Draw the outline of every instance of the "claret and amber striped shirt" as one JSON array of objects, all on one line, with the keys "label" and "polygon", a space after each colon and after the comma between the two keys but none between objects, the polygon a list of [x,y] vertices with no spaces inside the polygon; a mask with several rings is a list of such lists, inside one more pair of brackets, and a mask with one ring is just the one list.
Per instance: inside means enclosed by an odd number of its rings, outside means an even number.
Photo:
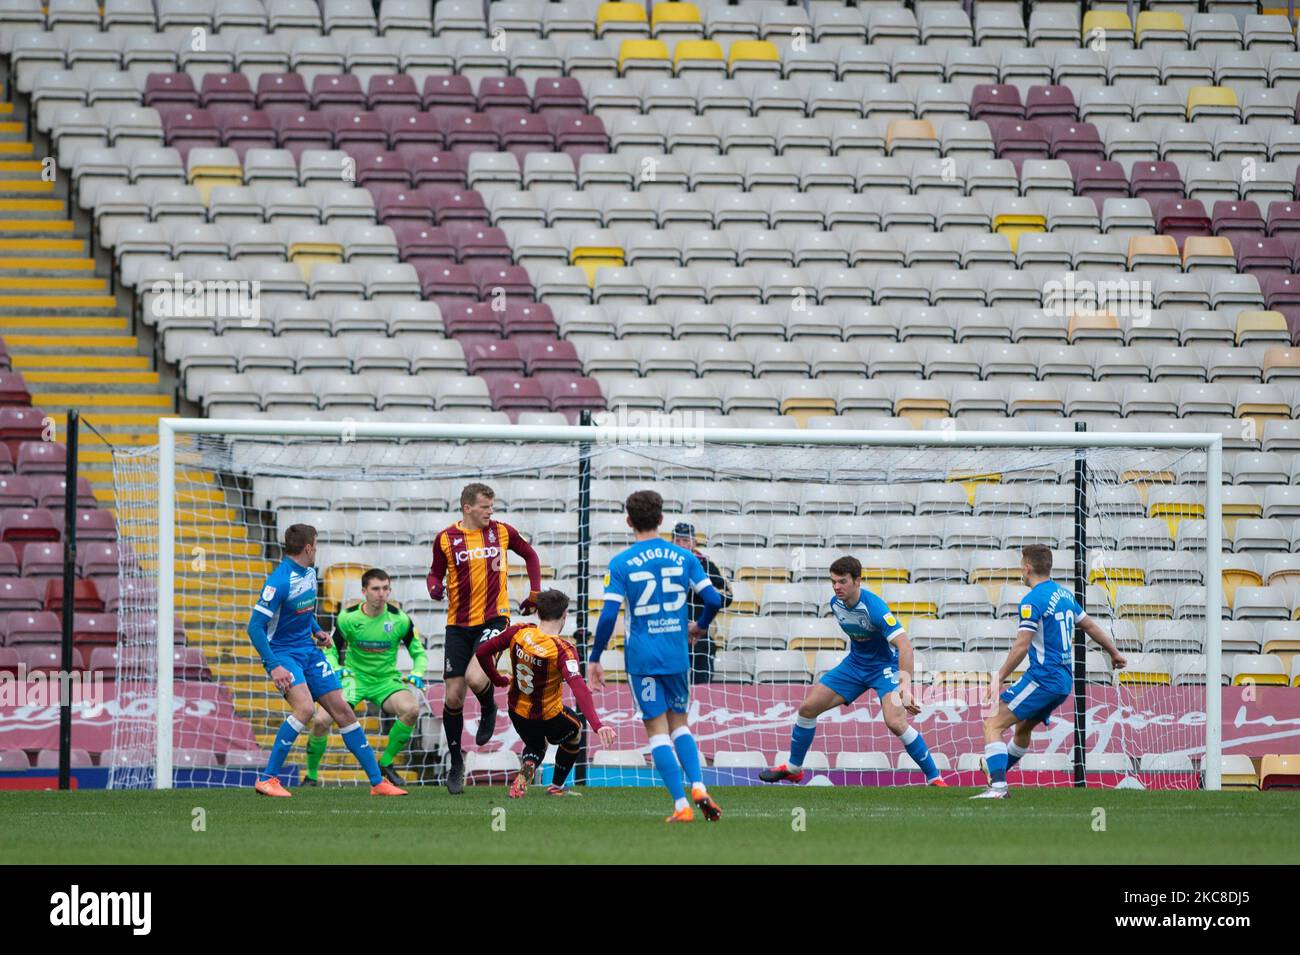
[{"label": "claret and amber striped shirt", "polygon": [[506,551],[513,551],[524,560],[529,577],[531,591],[541,590],[540,562],[535,551],[512,526],[498,521],[491,521],[482,530],[468,530],[458,522],[442,530],[433,541],[433,561],[427,582],[430,595],[436,599],[446,596],[448,603],[447,623],[454,626],[473,627],[500,616],[509,616],[510,610],[507,586],[508,569]]}]

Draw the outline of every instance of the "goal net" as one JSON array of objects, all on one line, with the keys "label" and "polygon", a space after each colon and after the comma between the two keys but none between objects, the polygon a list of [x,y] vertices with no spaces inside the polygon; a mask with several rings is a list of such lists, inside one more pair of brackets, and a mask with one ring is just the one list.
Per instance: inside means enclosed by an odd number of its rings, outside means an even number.
[{"label": "goal net", "polygon": [[[848,642],[829,612],[829,565],[846,553],[862,561],[864,586],[880,595],[905,625],[915,652],[913,687],[922,711],[912,719],[951,783],[982,785],[984,698],[1015,637],[1021,597],[1020,547],[1045,543],[1053,549],[1053,577],[1071,589],[1083,580],[1081,602],[1128,658],[1121,672],[1097,646],[1077,635],[1075,692],[1034,735],[1030,752],[1010,774],[1012,786],[1135,785],[1164,788],[1218,787],[1219,689],[1223,623],[1206,602],[1219,597],[1218,447],[1202,436],[966,432],[943,420],[925,431],[846,431],[819,429],[731,431],[683,417],[634,423],[597,416],[598,430],[481,425],[233,421],[166,422],[160,446],[115,452],[122,599],[111,786],[250,785],[286,712],[244,631],[288,525],[308,523],[318,531],[319,622],[328,631],[340,609],[360,600],[360,575],[375,566],[392,576],[393,599],[412,615],[429,655],[423,715],[399,769],[410,782],[440,783],[445,770],[442,669],[446,606],[426,593],[432,541],[459,514],[459,490],[473,480],[495,489],[495,518],[518,528],[540,555],[544,583],[573,597],[566,632],[585,657],[602,601],[602,579],[611,557],[632,542],[622,505],[631,491],[651,487],[665,499],[664,536],[679,522],[692,524],[698,547],[728,579],[731,600],[693,653],[691,719],[711,784],[751,784],[761,768],[783,759],[796,709],[811,684],[845,657]],[[924,782],[870,694],[822,716],[805,766],[835,785],[914,785]],[[602,661],[610,684],[594,700],[619,741],[607,750],[589,733],[575,775],[585,785],[651,785],[657,783],[622,661],[623,619]],[[479,704],[470,696],[463,711],[470,783],[501,783],[517,768],[520,741],[502,707],[490,743],[474,746]],[[361,775],[335,732],[320,773],[323,782],[360,783]],[[528,593],[524,566],[517,558],[508,566],[512,608]],[[361,722],[377,749],[391,724],[372,709]],[[284,782],[295,783],[303,767],[305,733],[286,765]]]}]

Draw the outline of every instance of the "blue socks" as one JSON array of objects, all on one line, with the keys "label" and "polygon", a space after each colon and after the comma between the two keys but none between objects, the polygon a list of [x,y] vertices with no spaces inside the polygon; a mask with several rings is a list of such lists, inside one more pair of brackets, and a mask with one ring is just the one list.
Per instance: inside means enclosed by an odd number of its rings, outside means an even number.
[{"label": "blue socks", "polygon": [[354,722],[348,726],[339,728],[343,740],[348,749],[357,760],[366,774],[371,785],[377,785],[382,779],[376,756],[368,741],[360,723]]},{"label": "blue socks", "polygon": [[1014,740],[1007,746],[1008,759],[1007,764],[1008,771],[1015,766],[1022,757],[1028,752],[1028,748],[1019,746]]},{"label": "blue socks", "polygon": [[790,754],[786,764],[788,769],[793,771],[802,767],[804,759],[813,741],[816,730],[816,718],[809,719],[799,716],[796,721],[791,734]]},{"label": "blue socks", "polygon": [[923,738],[915,727],[909,726],[899,738],[909,755],[923,771],[927,781],[934,779],[939,775],[936,765]]},{"label": "blue socks", "polygon": [[671,738],[676,754],[685,776],[686,782],[695,785],[703,785],[699,749],[688,727],[682,726],[672,732]]},{"label": "blue socks", "polygon": [[685,794],[681,768],[670,737],[665,734],[651,736],[649,741],[653,761],[656,769],[677,805],[685,805]]},{"label": "blue socks", "polygon": [[999,741],[987,743],[985,751],[986,762],[991,780],[991,785],[997,787],[1006,785],[1006,775],[1008,767],[1008,747],[1004,742]]},{"label": "blue socks", "polygon": [[294,746],[299,735],[306,727],[290,713],[276,735],[267,766],[263,773],[263,778],[273,778],[278,776],[289,753]]}]

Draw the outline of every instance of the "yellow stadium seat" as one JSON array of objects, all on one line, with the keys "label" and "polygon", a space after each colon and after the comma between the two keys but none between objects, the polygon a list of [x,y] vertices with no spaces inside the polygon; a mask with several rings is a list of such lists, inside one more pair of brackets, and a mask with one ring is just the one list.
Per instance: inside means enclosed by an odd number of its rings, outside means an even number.
[{"label": "yellow stadium seat", "polygon": [[[1263,586],[1263,582],[1260,574],[1249,566],[1228,566],[1222,570],[1221,575],[1224,597],[1230,607],[1234,606],[1236,590],[1240,587],[1254,587]],[[1248,560],[1248,555],[1243,559]]]},{"label": "yellow stadium seat", "polygon": [[726,63],[721,45],[712,40],[691,39],[678,41],[674,49],[674,70],[679,76],[687,73],[714,72],[725,75]]},{"label": "yellow stadium seat", "polygon": [[909,421],[914,429],[923,429],[925,420],[942,419],[950,417],[950,406],[948,401],[938,398],[918,398],[902,397],[897,402],[895,408],[895,415]]},{"label": "yellow stadium seat", "polygon": [[667,45],[662,40],[652,39],[627,39],[620,44],[619,61],[619,71],[623,76],[633,72],[661,72],[667,74],[672,73]]},{"label": "yellow stadium seat", "polygon": [[1136,38],[1138,48],[1147,47],[1179,49],[1186,49],[1189,40],[1187,26],[1181,14],[1174,12],[1165,13],[1147,10],[1139,13],[1136,22]]},{"label": "yellow stadium seat", "polygon": [[1111,605],[1115,602],[1117,589],[1122,586],[1141,586],[1145,583],[1144,572],[1138,560],[1129,560],[1137,555],[1117,551],[1107,552],[1089,567],[1088,583],[1098,585],[1106,589]]},{"label": "yellow stadium seat", "polygon": [[694,4],[685,2],[660,2],[653,5],[650,21],[652,35],[657,37],[670,35],[692,37],[702,37],[704,30],[698,7]]},{"label": "yellow stadium seat", "polygon": [[1127,256],[1130,270],[1157,268],[1175,271],[1180,271],[1182,262],[1177,242],[1171,235],[1136,235],[1129,238]]},{"label": "yellow stadium seat", "polygon": [[1221,784],[1224,789],[1242,789],[1257,790],[1259,786],[1259,777],[1255,764],[1249,756],[1238,754],[1224,754],[1222,758],[1221,775]]},{"label": "yellow stadium seat", "polygon": [[1285,316],[1281,312],[1269,310],[1251,310],[1238,313],[1236,327],[1236,344],[1240,346],[1272,342],[1290,343],[1290,333]]},{"label": "yellow stadium seat", "polygon": [[338,613],[341,605],[347,596],[351,596],[353,591],[359,596],[360,590],[360,577],[369,568],[365,565],[350,563],[332,564],[326,571],[322,581],[320,596],[322,607],[326,613]]},{"label": "yellow stadium seat", "polygon": [[242,186],[244,182],[243,169],[239,166],[197,165],[188,170],[188,180],[198,191],[205,205],[210,205],[212,189],[219,186]]},{"label": "yellow stadium seat", "polygon": [[1113,342],[1118,344],[1122,339],[1122,331],[1115,315],[1108,311],[1092,313],[1079,313],[1071,315],[1068,325],[1068,336],[1071,344],[1079,344],[1085,342]]},{"label": "yellow stadium seat", "polygon": [[790,637],[787,648],[804,652],[822,650],[846,650],[846,638],[833,617],[824,617],[812,619],[797,619],[790,624]]},{"label": "yellow stadium seat", "polygon": [[1125,669],[1116,671],[1117,682],[1122,685],[1169,685],[1171,681],[1169,670],[1164,658],[1157,654],[1145,653],[1127,655],[1128,665]]},{"label": "yellow stadium seat", "polygon": [[1219,86],[1198,86],[1189,89],[1186,103],[1187,117],[1189,121],[1212,117],[1229,118],[1236,120],[1240,118],[1237,96],[1232,88]]},{"label": "yellow stadium seat", "polygon": [[1268,383],[1275,382],[1284,382],[1300,378],[1300,350],[1291,348],[1273,347],[1265,351],[1261,365],[1263,382]]},{"label": "yellow stadium seat", "polygon": [[640,36],[648,36],[650,32],[644,5],[633,2],[604,2],[597,8],[595,30],[597,38],[612,34]]},{"label": "yellow stadium seat", "polygon": [[1090,10],[1084,16],[1082,26],[1082,42],[1086,47],[1098,31],[1103,35],[1107,44],[1114,44],[1118,46],[1131,45],[1134,38],[1132,22],[1126,12],[1114,10]]},{"label": "yellow stadium seat", "polygon": [[1045,216],[1023,215],[998,215],[993,218],[993,233],[1006,235],[1014,253],[1018,248],[1018,239],[1021,234],[1028,233],[1041,233],[1047,231],[1047,222]]},{"label": "yellow stadium seat", "polygon": [[1260,761],[1260,788],[1264,790],[1276,788],[1300,788],[1300,755],[1266,755]]},{"label": "yellow stadium seat", "polygon": [[861,580],[874,592],[878,592],[885,584],[898,583],[907,583],[909,579],[909,572],[900,555],[892,551],[874,551],[859,555],[862,566]]},{"label": "yellow stadium seat", "polygon": [[938,158],[940,145],[938,136],[932,123],[924,119],[895,119],[888,124],[886,135],[886,151],[888,155],[926,155]]},{"label": "yellow stadium seat", "polygon": [[1212,268],[1236,272],[1235,256],[1230,240],[1222,236],[1189,236],[1184,239],[1182,261],[1184,269],[1189,272]]},{"label": "yellow stadium seat", "polygon": [[734,40],[728,50],[728,70],[730,75],[734,76],[742,72],[755,72],[768,73],[779,76],[781,68],[779,51],[774,44],[763,40]]}]

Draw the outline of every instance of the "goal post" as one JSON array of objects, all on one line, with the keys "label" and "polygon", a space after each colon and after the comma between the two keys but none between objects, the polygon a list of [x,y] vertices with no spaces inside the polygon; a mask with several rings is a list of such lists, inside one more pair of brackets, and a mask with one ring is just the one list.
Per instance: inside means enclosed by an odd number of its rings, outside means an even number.
[{"label": "goal post", "polygon": [[[222,491],[208,503],[237,510],[233,525],[242,520],[241,499],[256,476],[290,476],[294,460],[306,479],[330,463],[334,479],[377,480],[394,489],[424,476],[452,482],[545,472],[550,461],[570,484],[567,510],[575,526],[576,574],[561,583],[581,594],[604,570],[593,535],[591,463],[615,451],[645,463],[646,473],[662,474],[687,499],[703,486],[766,481],[807,494],[821,488],[853,498],[854,488],[903,486],[911,482],[966,483],[973,500],[977,483],[1012,472],[1057,467],[1065,484],[1073,483],[1074,459],[1089,461],[1089,481],[1119,474],[1127,461],[1155,454],[1170,468],[1182,455],[1204,453],[1204,734],[1183,726],[1178,751],[1197,751],[1199,785],[1215,791],[1221,786],[1222,710],[1218,676],[1222,671],[1222,438],[1220,434],[1044,431],[964,431],[954,427],[899,431],[691,426],[689,417],[665,427],[622,423],[612,413],[600,424],[564,426],[348,420],[160,419],[158,447],[114,453],[118,484],[148,485],[151,472],[157,487],[156,536],[140,530],[124,543],[124,588],[133,545],[146,554],[136,556],[157,569],[156,605],[137,607],[137,623],[155,613],[151,668],[132,656],[141,695],[153,691],[152,727],[137,719],[114,740],[114,750],[149,750],[149,773],[124,772],[116,785],[173,786],[177,611],[176,566],[188,556],[177,548],[177,508],[202,501],[179,476],[191,468],[210,469]],[[273,525],[237,539],[278,556]],[[772,751],[788,737],[788,724],[763,737]],[[1077,536],[1093,521],[1119,520],[1092,506]],[[752,690],[740,683],[719,690],[740,700]],[[523,533],[529,535],[528,515],[509,511]],[[835,528],[835,516],[809,517],[820,528]],[[246,613],[254,592],[228,610]],[[955,518],[941,516],[919,525],[949,525]],[[229,626],[231,641],[243,640],[242,626]],[[1060,579],[1071,585],[1077,568],[1070,565]],[[343,448],[323,463],[312,456]],[[926,620],[937,615],[924,609],[913,611]],[[837,549],[852,553],[863,547],[844,544]],[[263,449],[241,459],[241,449]],[[640,473],[633,467],[609,473]],[[682,447],[693,449],[683,464]]]}]

